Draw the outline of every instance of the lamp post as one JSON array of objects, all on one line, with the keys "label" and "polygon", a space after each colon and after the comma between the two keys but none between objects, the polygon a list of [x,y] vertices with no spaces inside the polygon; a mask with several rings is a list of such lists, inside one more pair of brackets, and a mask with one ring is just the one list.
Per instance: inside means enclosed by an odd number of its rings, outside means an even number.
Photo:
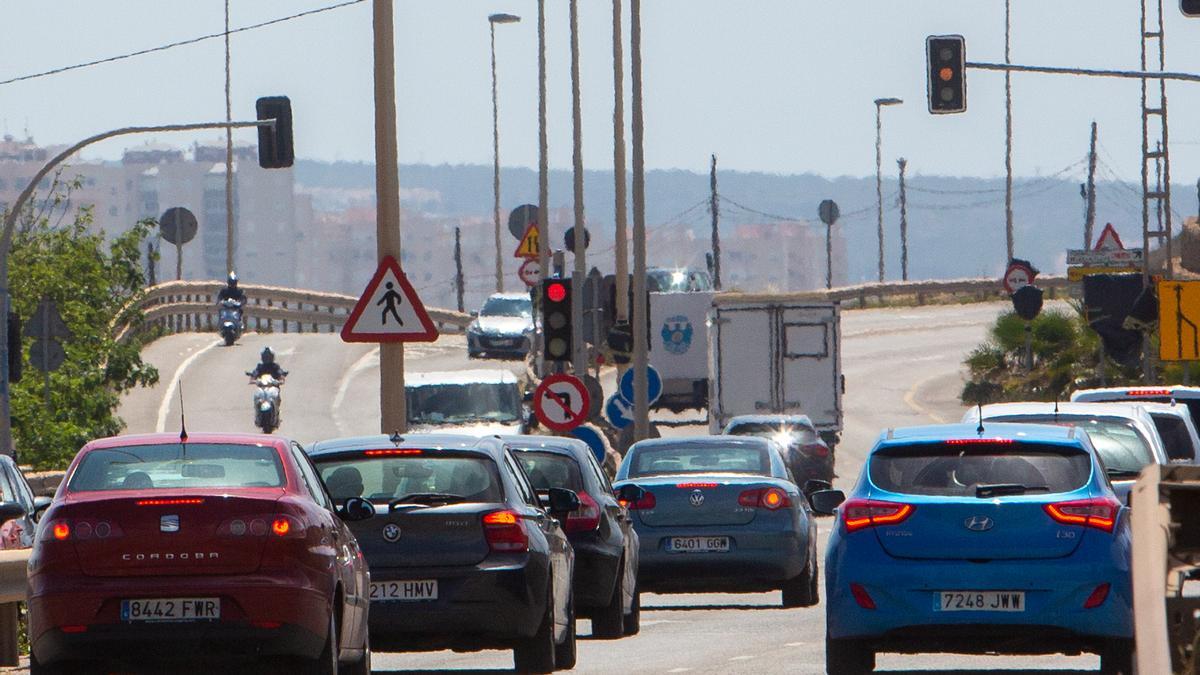
[{"label": "lamp post", "polygon": [[885,106],[900,105],[903,101],[898,98],[879,98],[874,101],[876,108],[876,175],[878,226],[878,279],[880,283],[885,282],[884,236],[882,194],[882,160],[881,109]]},{"label": "lamp post", "polygon": [[500,172],[499,149],[498,104],[495,40],[495,28],[497,24],[505,24],[516,23],[520,21],[520,16],[502,13],[497,13],[488,16],[491,44],[491,62],[493,125],[494,170],[493,181],[494,203],[495,284],[496,292],[503,292],[503,265],[501,249]]}]

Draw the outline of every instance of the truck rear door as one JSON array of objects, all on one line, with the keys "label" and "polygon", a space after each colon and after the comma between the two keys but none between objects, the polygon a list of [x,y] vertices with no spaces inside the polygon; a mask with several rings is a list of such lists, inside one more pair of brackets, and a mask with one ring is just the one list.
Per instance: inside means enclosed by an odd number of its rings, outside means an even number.
[{"label": "truck rear door", "polygon": [[712,364],[710,390],[710,404],[715,414],[710,415],[710,423],[716,434],[733,415],[771,412],[775,402],[774,389],[775,378],[765,374],[775,370],[776,359],[771,337],[775,314],[766,306],[735,307],[714,309],[714,320],[710,335]]},{"label": "truck rear door", "polygon": [[784,305],[780,310],[778,339],[780,408],[777,412],[786,413],[807,414],[819,430],[841,429],[842,423],[840,368],[839,309],[836,305]]}]

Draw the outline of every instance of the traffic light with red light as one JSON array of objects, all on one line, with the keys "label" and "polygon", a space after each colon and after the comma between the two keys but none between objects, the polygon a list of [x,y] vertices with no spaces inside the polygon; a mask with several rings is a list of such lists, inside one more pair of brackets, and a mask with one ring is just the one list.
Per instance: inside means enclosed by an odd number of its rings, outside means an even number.
[{"label": "traffic light with red light", "polygon": [[571,323],[571,289],[569,280],[557,279],[545,279],[542,283],[541,303],[544,344],[544,360],[557,362],[570,361],[573,341],[573,327]]},{"label": "traffic light with red light", "polygon": [[965,84],[966,59],[965,54],[965,39],[959,35],[929,36],[927,40],[928,75],[928,97],[929,111],[934,114],[962,113],[966,111]]},{"label": "traffic light with red light", "polygon": [[1200,0],[1180,0],[1180,9],[1183,15],[1190,17],[1200,17]]}]

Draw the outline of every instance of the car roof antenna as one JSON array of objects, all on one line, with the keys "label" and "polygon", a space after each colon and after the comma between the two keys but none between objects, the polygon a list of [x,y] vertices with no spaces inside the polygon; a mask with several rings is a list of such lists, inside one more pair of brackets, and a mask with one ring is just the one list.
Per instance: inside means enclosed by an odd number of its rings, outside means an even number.
[{"label": "car roof antenna", "polygon": [[1059,422],[1058,421],[1059,409],[1059,396],[1056,392],[1054,402],[1054,407],[1055,423]]},{"label": "car roof antenna", "polygon": [[404,440],[398,429],[392,433],[389,437],[390,442],[396,445],[400,445]]},{"label": "car roof antenna", "polygon": [[186,425],[182,379],[179,380],[179,389],[180,409],[181,419],[180,434],[179,438],[181,443],[186,443],[188,439],[188,435],[186,429]]},{"label": "car roof antenna", "polygon": [[982,398],[977,401],[978,417],[979,415],[978,423],[977,432],[980,436],[985,432],[982,409]]}]

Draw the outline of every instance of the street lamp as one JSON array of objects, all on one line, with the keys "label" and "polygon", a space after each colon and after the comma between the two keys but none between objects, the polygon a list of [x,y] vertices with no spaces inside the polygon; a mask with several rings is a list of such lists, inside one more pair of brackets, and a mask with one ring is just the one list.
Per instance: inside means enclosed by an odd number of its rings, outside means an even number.
[{"label": "street lamp", "polygon": [[495,287],[497,292],[503,292],[503,265],[501,249],[500,175],[498,128],[498,104],[496,58],[495,45],[495,25],[500,24],[518,23],[521,17],[515,15],[499,13],[488,16],[491,41],[491,64],[492,86],[494,153],[494,177],[493,181],[494,195],[494,233],[495,255]]},{"label": "street lamp", "polygon": [[876,108],[876,176],[878,219],[878,248],[879,256],[878,260],[879,282],[885,282],[884,239],[882,193],[882,162],[881,113],[882,107],[903,104],[902,100],[898,98],[879,98],[874,101]]}]

